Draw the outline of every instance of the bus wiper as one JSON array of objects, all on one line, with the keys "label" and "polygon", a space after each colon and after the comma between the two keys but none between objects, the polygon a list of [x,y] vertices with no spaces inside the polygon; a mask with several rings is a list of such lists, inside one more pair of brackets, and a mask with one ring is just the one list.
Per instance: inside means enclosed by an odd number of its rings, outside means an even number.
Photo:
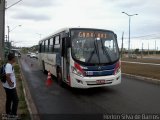
[{"label": "bus wiper", "polygon": [[106,57],[110,60],[108,61],[111,62],[111,58],[108,52],[104,47],[101,39],[100,38],[101,42],[103,53],[105,53]]},{"label": "bus wiper", "polygon": [[95,51],[98,58],[99,63],[100,63],[100,59],[98,53],[98,52],[95,41],[94,39],[94,48],[95,48],[92,52],[87,62],[89,63],[91,60],[93,56],[93,55]]},{"label": "bus wiper", "polygon": [[87,62],[88,64],[90,62],[93,56],[95,49],[91,52],[91,54]]},{"label": "bus wiper", "polygon": [[[98,39],[94,40],[94,44],[97,55],[99,63],[100,65],[100,58],[99,51],[97,47],[98,47],[97,40]],[[96,41],[96,42],[95,43],[95,41]]]}]

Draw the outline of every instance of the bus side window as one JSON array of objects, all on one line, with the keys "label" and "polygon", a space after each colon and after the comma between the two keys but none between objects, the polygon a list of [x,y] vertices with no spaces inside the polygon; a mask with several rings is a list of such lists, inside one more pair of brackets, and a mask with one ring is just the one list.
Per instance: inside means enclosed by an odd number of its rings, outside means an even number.
[{"label": "bus side window", "polygon": [[56,36],[55,38],[54,47],[54,52],[60,52],[60,36]]},{"label": "bus side window", "polygon": [[45,43],[45,51],[47,54],[48,50],[48,40],[46,40]]},{"label": "bus side window", "polygon": [[52,37],[49,41],[49,52],[52,53],[53,51],[53,47],[54,39]]}]

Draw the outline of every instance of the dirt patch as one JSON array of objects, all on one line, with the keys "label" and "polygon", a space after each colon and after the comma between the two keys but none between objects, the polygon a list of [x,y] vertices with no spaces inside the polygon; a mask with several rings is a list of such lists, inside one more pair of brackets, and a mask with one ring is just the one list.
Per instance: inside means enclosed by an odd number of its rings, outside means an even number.
[{"label": "dirt patch", "polygon": [[142,59],[140,58],[136,59],[122,58],[121,61],[128,61],[133,62],[137,62],[150,63],[160,64],[160,59],[149,59],[145,58],[147,59],[143,58]]},{"label": "dirt patch", "polygon": [[121,64],[122,68],[122,72],[124,73],[136,75],[147,77],[151,78],[158,79],[160,80],[160,66],[156,66],[148,65],[138,64],[124,63],[122,62]]},{"label": "dirt patch", "polygon": [[5,104],[6,98],[5,100],[6,97],[4,89],[2,85],[2,83],[0,83],[0,111],[1,115],[3,113],[5,113]]}]

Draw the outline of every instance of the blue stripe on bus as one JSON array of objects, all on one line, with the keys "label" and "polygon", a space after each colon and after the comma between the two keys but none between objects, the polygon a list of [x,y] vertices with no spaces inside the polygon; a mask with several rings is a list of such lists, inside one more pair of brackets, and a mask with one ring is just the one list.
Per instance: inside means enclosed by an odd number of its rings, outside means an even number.
[{"label": "blue stripe on bus", "polygon": [[86,73],[86,76],[104,76],[113,75],[114,73],[114,69],[110,71],[88,71],[84,72]]},{"label": "blue stripe on bus", "polygon": [[116,64],[112,64],[114,65],[100,66],[87,66],[83,67],[84,72],[85,70],[86,76],[104,76],[113,75],[114,73],[114,71]]},{"label": "blue stripe on bus", "polygon": [[116,64],[112,64],[114,65],[101,66],[85,66],[83,70],[88,71],[95,71],[106,70],[110,70],[115,68]]}]

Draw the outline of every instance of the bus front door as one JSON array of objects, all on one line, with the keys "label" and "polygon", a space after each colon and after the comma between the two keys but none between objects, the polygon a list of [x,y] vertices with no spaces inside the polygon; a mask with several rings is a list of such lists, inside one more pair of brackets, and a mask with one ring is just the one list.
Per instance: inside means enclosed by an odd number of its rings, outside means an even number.
[{"label": "bus front door", "polygon": [[61,51],[62,59],[61,58],[62,62],[61,60],[62,65],[61,63],[62,67],[62,80],[68,84],[69,84],[68,77],[67,77],[69,74],[69,59],[68,54],[69,56],[69,51],[67,45],[67,39],[66,38],[62,38],[62,47]]}]

